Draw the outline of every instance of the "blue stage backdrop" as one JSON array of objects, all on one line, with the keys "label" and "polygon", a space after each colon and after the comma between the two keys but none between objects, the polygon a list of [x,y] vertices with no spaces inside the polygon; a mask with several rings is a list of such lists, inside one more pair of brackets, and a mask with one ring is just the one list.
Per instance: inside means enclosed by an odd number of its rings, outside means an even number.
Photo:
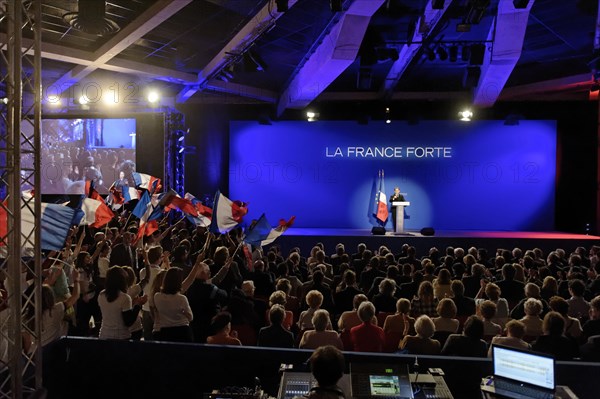
[{"label": "blue stage backdrop", "polygon": [[[299,122],[295,121],[277,122],[267,126],[251,122],[233,121],[230,130],[230,150],[229,191],[231,198],[249,202],[249,218],[258,218],[264,211],[273,225],[280,218],[297,217],[295,227],[364,229],[373,226],[372,210],[375,197],[374,187],[378,169],[384,169],[387,198],[397,185],[411,204],[407,209],[405,229],[416,230],[429,226],[442,230],[461,230],[550,231],[554,229],[554,203],[556,156],[556,121],[522,121],[516,126],[505,126],[503,121],[430,121],[417,124],[372,122],[366,126],[348,121]],[[386,226],[391,228],[391,219]]]}]

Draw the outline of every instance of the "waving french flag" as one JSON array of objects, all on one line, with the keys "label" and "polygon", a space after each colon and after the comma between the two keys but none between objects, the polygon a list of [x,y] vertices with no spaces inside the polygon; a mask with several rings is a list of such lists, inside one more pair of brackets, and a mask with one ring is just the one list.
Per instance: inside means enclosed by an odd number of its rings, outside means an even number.
[{"label": "waving french flag", "polygon": [[78,225],[89,225],[92,227],[98,228],[103,226],[110,222],[114,216],[113,212],[108,207],[104,202],[91,198],[84,198],[81,203],[81,211],[83,212],[83,216]]},{"label": "waving french flag", "polygon": [[135,186],[141,189],[146,189],[152,193],[160,191],[161,185],[161,179],[144,173],[133,172],[133,176],[135,184]]},{"label": "waving french flag", "polygon": [[213,214],[211,224],[209,228],[211,232],[216,232],[225,233],[237,226],[242,220],[244,215],[246,215],[248,211],[246,204],[239,201],[232,201],[217,190],[215,197],[213,209]]},{"label": "waving french flag", "polygon": [[291,217],[288,221],[281,219],[278,226],[273,229],[263,213],[261,216],[245,236],[244,241],[255,246],[265,246],[270,244],[276,240],[280,236],[295,222],[295,216]]},{"label": "waving french flag", "polygon": [[190,216],[189,220],[197,226],[207,227],[211,225],[213,211],[212,209],[204,205],[201,200],[197,199],[195,196],[190,193],[186,193],[184,196],[185,199],[190,201],[196,209],[198,214],[195,216]]},{"label": "waving french flag", "polygon": [[[69,207],[62,205],[46,203],[41,203],[41,250],[61,250],[71,226],[75,210]],[[33,241],[34,219],[33,206],[30,202],[30,206],[22,206],[21,211],[21,245],[25,253],[29,254],[34,250]],[[0,206],[0,237],[6,237],[8,230],[6,200]],[[0,240],[0,246],[4,246],[8,244],[5,240]],[[25,238],[30,236],[30,240]]]}]

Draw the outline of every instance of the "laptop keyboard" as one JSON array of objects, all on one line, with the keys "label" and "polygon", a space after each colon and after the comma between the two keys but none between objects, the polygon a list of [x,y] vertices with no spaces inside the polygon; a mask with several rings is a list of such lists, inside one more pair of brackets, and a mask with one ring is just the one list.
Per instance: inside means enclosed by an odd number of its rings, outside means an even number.
[{"label": "laptop keyboard", "polygon": [[497,393],[502,394],[506,394],[515,393],[523,396],[524,397],[538,399],[551,399],[555,396],[551,393],[542,391],[538,389],[525,386],[496,379],[494,382],[494,387]]}]

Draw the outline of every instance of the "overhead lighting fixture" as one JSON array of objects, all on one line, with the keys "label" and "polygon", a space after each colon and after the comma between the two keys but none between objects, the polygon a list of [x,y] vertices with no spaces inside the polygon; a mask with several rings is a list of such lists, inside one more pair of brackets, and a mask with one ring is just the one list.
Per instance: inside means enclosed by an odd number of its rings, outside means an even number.
[{"label": "overhead lighting fixture", "polygon": [[330,0],[330,7],[332,12],[341,12],[342,10],[342,0]]},{"label": "overhead lighting fixture", "polygon": [[319,114],[319,113],[312,111],[308,111],[306,112],[307,120],[308,122],[312,122],[317,121],[320,115]]},{"label": "overhead lighting fixture", "polygon": [[277,12],[285,12],[289,10],[288,0],[277,0],[275,1],[277,8]]},{"label": "overhead lighting fixture", "polygon": [[157,91],[153,90],[147,93],[147,101],[150,103],[157,103],[160,99],[160,95]]},{"label": "overhead lighting fixture", "polygon": [[469,122],[471,121],[473,116],[473,112],[469,109],[464,109],[466,110],[463,110],[458,113],[460,121]]},{"label": "overhead lighting fixture", "polygon": [[83,95],[79,97],[78,102],[81,105],[85,105],[89,103],[89,102],[88,98],[84,95]]},{"label": "overhead lighting fixture", "polygon": [[0,100],[3,104],[7,105],[5,104],[8,104],[8,99],[9,98],[5,97]]},{"label": "overhead lighting fixture", "polygon": [[529,1],[530,0],[513,0],[513,4],[516,9],[523,9],[527,8]]},{"label": "overhead lighting fixture", "polygon": [[51,105],[53,106],[60,105],[60,96],[58,95],[48,95],[47,100],[46,98],[46,103]]},{"label": "overhead lighting fixture", "polygon": [[106,17],[106,1],[100,1],[78,0],[78,11],[64,14],[62,18],[67,23],[74,29],[85,33],[100,36],[109,35],[118,32],[120,29],[119,25],[113,20]]},{"label": "overhead lighting fixture", "polygon": [[443,9],[445,1],[443,0],[433,0],[432,3],[432,9]]},{"label": "overhead lighting fixture", "polygon": [[391,108],[387,107],[385,109],[386,118],[385,123],[387,124],[391,124],[392,121],[390,115],[390,109]]}]

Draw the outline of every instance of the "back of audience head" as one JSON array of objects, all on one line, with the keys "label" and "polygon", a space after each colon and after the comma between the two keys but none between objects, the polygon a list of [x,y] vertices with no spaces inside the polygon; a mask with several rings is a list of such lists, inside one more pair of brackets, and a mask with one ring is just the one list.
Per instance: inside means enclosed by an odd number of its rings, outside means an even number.
[{"label": "back of audience head", "polygon": [[524,323],[518,320],[511,320],[506,324],[506,328],[507,334],[510,337],[514,337],[520,339],[524,337],[526,332],[526,328]]},{"label": "back of audience head", "polygon": [[417,335],[423,338],[430,338],[434,335],[435,331],[435,325],[430,317],[426,315],[421,315],[416,319],[414,327]]},{"label": "back of audience head", "polygon": [[557,312],[552,311],[547,313],[543,320],[543,330],[545,334],[553,336],[559,336],[564,333],[565,325],[565,320],[561,314]]},{"label": "back of audience head", "polygon": [[342,352],[333,346],[328,345],[326,346],[321,346],[314,351],[309,360],[312,373],[321,388],[336,385],[339,380],[343,375],[345,368],[345,361]]},{"label": "back of audience head", "polygon": [[485,320],[489,320],[494,318],[496,314],[497,308],[496,304],[490,300],[486,300],[481,303],[480,308],[481,315],[484,319]]},{"label": "back of audience head", "polygon": [[463,332],[464,335],[472,339],[479,340],[484,337],[484,324],[482,320],[475,315],[471,315],[473,316],[469,316],[465,322]]},{"label": "back of audience head", "polygon": [[526,297],[531,298],[539,298],[540,296],[540,288],[537,284],[533,283],[527,283],[524,287],[524,292]]},{"label": "back of audience head", "polygon": [[406,315],[410,314],[411,306],[411,304],[409,300],[405,298],[401,298],[397,300],[396,305],[396,309],[398,314],[406,314]]},{"label": "back of audience head", "polygon": [[241,290],[243,291],[245,295],[249,297],[253,297],[254,296],[255,288],[254,282],[251,280],[244,280],[241,286]]},{"label": "back of audience head", "polygon": [[164,278],[161,291],[165,294],[172,294],[170,295],[176,294],[180,292],[182,287],[183,273],[181,268],[176,267],[172,267],[167,270]]},{"label": "back of audience head", "polygon": [[379,293],[386,296],[393,296],[396,290],[396,283],[393,279],[389,278],[385,278],[380,282],[379,287]]},{"label": "back of audience head", "polygon": [[368,301],[368,299],[366,295],[362,294],[356,294],[353,298],[353,309],[358,310],[359,306],[364,302]]},{"label": "back of audience head", "polygon": [[305,300],[307,305],[312,309],[318,309],[322,304],[324,299],[322,293],[317,290],[312,290],[307,293]]},{"label": "back of audience head", "polygon": [[327,328],[331,323],[331,322],[328,310],[320,309],[313,314],[312,320],[311,320],[313,324],[316,331],[325,331]]},{"label": "back of audience head", "polygon": [[370,323],[375,315],[375,308],[373,304],[369,301],[364,301],[366,302],[363,302],[359,305],[357,313],[360,320],[364,323]]},{"label": "back of audience head", "polygon": [[285,309],[282,305],[278,304],[272,305],[269,311],[269,319],[271,324],[281,326],[284,320],[285,316]]},{"label": "back of audience head", "polygon": [[291,283],[287,278],[279,278],[276,283],[276,290],[283,291],[286,295],[287,297],[290,293],[292,288]]},{"label": "back of audience head", "polygon": [[530,298],[525,301],[524,306],[524,311],[525,315],[530,316],[539,316],[543,309],[542,302],[538,299],[534,298]]},{"label": "back of audience head", "polygon": [[511,264],[509,263],[505,263],[502,268],[502,275],[505,280],[513,280],[515,276],[516,272],[516,271],[515,267]]},{"label": "back of audience head", "polygon": [[453,280],[451,284],[451,289],[455,298],[459,298],[464,296],[465,288],[463,282],[460,280]]},{"label": "back of audience head", "polygon": [[118,266],[113,266],[108,269],[106,276],[105,285],[105,292],[106,298],[108,302],[113,302],[119,296],[119,292],[125,293],[127,290],[127,285],[126,274],[122,267]]},{"label": "back of audience head", "polygon": [[433,302],[434,298],[434,293],[433,286],[430,281],[425,280],[420,283],[418,291],[418,298],[422,301],[426,302],[427,303]]},{"label": "back of audience head", "polygon": [[287,301],[287,297],[284,291],[278,290],[272,293],[269,298],[269,304],[272,308],[275,305],[280,305],[285,306],[285,305]]}]

